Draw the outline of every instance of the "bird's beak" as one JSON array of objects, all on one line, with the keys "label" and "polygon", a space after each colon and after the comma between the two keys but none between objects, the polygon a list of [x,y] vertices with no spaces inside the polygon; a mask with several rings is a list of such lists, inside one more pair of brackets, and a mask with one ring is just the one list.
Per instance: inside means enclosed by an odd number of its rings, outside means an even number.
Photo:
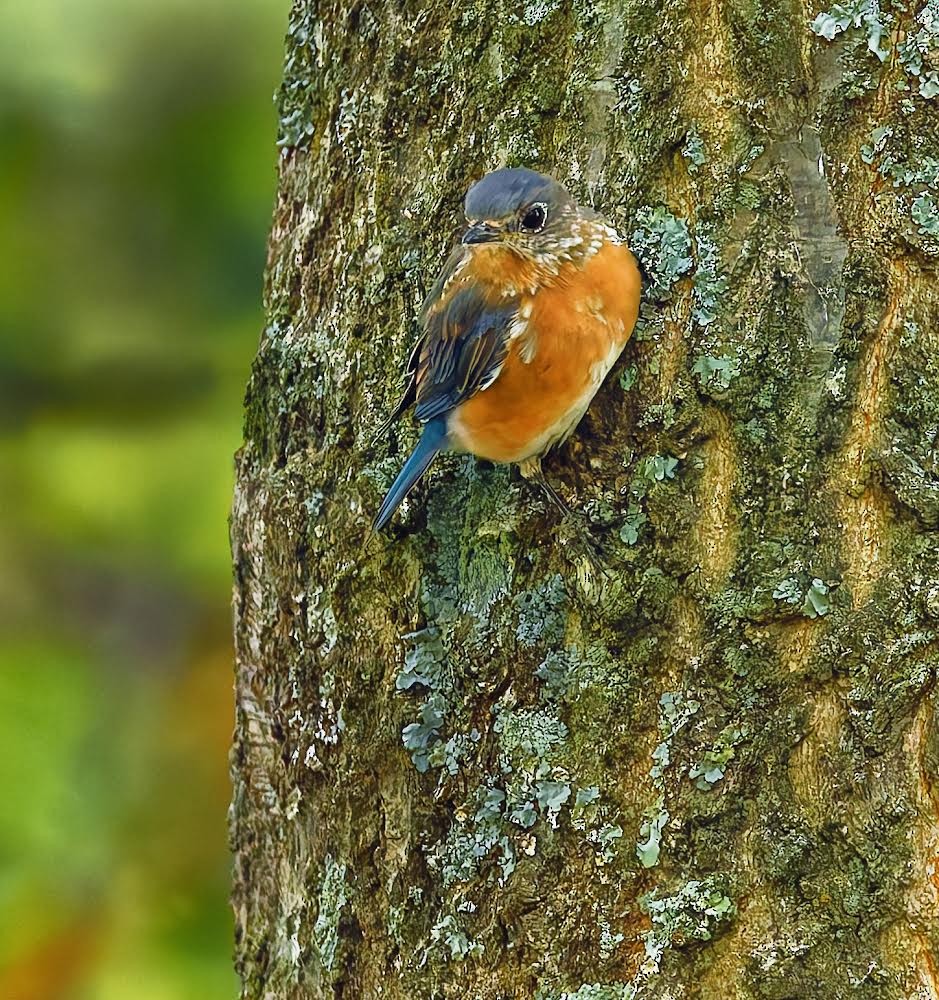
[{"label": "bird's beak", "polygon": [[500,229],[485,222],[480,222],[472,225],[467,229],[462,238],[463,245],[485,243],[492,242],[500,238],[501,233]]}]

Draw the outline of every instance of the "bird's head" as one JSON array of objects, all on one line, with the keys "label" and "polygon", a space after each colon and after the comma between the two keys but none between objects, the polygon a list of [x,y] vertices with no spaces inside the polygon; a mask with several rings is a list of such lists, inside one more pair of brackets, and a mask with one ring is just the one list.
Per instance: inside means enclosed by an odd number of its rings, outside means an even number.
[{"label": "bird's head", "polygon": [[470,188],[465,198],[464,209],[468,226],[462,238],[463,245],[507,248],[523,258],[542,264],[568,258],[583,240],[578,222],[586,220],[567,191],[552,178],[526,168],[503,168],[488,174]]}]

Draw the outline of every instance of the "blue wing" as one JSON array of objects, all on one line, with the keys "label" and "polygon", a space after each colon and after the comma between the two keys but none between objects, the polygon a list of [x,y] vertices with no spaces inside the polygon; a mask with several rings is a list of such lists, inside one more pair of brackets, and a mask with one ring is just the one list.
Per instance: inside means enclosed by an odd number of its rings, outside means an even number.
[{"label": "blue wing", "polygon": [[498,374],[508,351],[510,326],[519,306],[518,298],[494,301],[490,291],[463,272],[469,250],[459,247],[451,257],[421,311],[422,336],[415,350],[416,416],[424,422],[444,414],[489,385]]},{"label": "blue wing", "polygon": [[488,386],[497,377],[508,351],[511,324],[517,312],[519,300],[503,300],[493,304],[492,297],[465,273],[469,250],[460,246],[453,252],[421,310],[420,321],[423,331],[410,356],[406,370],[409,380],[406,390],[384,429],[415,401],[415,415],[426,425],[417,446],[387,493],[373,523],[373,528],[378,531],[387,524],[397,508],[439,453],[447,447],[447,414],[462,402]]}]

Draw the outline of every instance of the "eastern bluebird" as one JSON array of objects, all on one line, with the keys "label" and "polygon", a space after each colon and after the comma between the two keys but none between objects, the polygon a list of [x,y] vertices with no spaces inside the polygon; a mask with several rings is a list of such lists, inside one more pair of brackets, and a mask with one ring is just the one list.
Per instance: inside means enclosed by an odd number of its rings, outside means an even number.
[{"label": "eastern bluebird", "polygon": [[524,477],[536,480],[566,515],[571,513],[541,474],[541,456],[572,433],[631,334],[638,315],[641,281],[636,261],[615,231],[594,212],[578,205],[555,180],[529,169],[505,168],[490,173],[469,189],[464,205],[468,228],[448,259],[422,307],[419,318],[422,332],[407,364],[408,387],[388,424],[413,403],[424,429],[416,447],[383,500],[372,527],[382,528],[441,450],[466,451],[497,463],[518,463]]}]

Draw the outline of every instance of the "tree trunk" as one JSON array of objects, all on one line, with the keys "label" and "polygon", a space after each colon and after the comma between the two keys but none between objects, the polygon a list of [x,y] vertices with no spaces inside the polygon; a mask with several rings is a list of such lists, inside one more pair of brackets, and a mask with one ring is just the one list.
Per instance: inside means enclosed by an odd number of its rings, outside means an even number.
[{"label": "tree trunk", "polygon": [[[232,819],[238,966],[247,998],[885,998],[936,997],[939,989],[939,793],[935,677],[939,647],[939,297],[935,272],[939,251],[939,8],[849,3],[822,15],[791,0],[695,0],[433,4],[297,0],[291,16],[281,100],[280,171],[266,282],[267,324],[251,376],[233,514],[237,698]],[[373,445],[373,433],[397,396],[419,305],[459,228],[464,190],[487,170],[508,162],[549,171],[624,233],[646,269],[644,310],[636,335],[569,444],[546,463],[547,475],[590,521],[609,575],[596,574],[554,512],[510,470],[456,455],[440,460],[385,533],[365,543],[368,522],[417,435],[411,418]]]}]

